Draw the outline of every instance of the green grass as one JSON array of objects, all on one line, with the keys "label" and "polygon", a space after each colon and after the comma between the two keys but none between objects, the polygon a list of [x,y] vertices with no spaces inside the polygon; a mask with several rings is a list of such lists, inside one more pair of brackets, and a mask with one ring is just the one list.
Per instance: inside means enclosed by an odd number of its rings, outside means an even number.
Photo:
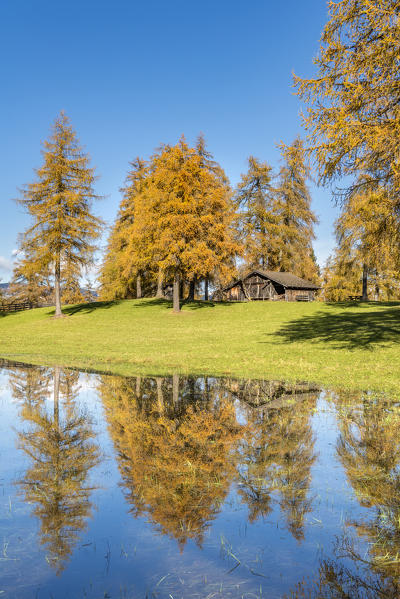
[{"label": "green grass", "polygon": [[55,364],[107,371],[124,375],[181,373],[186,374],[231,375],[237,377],[311,381],[325,385],[343,388],[382,391],[400,395],[400,303],[323,304],[319,302],[309,303],[260,302],[231,304],[193,303],[184,306],[181,314],[174,315],[168,302],[147,299],[83,305],[65,308],[66,318],[52,319],[53,310],[46,308],[0,316],[0,355],[10,359],[39,364]]}]

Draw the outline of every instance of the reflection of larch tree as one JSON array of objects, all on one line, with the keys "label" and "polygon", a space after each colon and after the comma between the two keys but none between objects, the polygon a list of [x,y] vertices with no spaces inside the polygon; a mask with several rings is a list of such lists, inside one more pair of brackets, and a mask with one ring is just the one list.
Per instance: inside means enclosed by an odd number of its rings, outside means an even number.
[{"label": "reflection of larch tree", "polygon": [[278,410],[277,418],[280,438],[281,438],[278,480],[277,488],[281,496],[280,503],[281,509],[285,514],[289,531],[299,541],[304,538],[304,516],[311,511],[311,500],[309,496],[309,490],[311,479],[311,468],[316,458],[314,451],[314,440],[311,425],[312,410],[315,406],[316,396],[314,395],[307,401],[302,402],[297,406]]},{"label": "reflection of larch tree", "polygon": [[17,400],[20,405],[34,407],[41,404],[49,395],[49,386],[52,378],[50,369],[43,367],[15,366],[9,370],[9,380],[11,387],[13,397]]},{"label": "reflection of larch tree", "polygon": [[304,517],[311,509],[311,500],[308,495],[311,478],[310,471],[316,457],[314,453],[314,440],[310,421],[312,409],[315,405],[316,394],[302,394],[301,401],[295,406],[283,402],[279,408],[268,408],[268,404],[262,409],[247,409],[247,427],[239,449],[239,493],[249,508],[249,520],[253,521],[268,514],[272,508],[271,501],[273,492],[278,494],[280,507],[286,518],[288,529],[297,540],[302,540],[304,536]]},{"label": "reflection of larch tree", "polygon": [[26,502],[34,505],[33,514],[40,519],[40,534],[41,542],[46,548],[49,561],[60,573],[71,553],[80,533],[85,529],[87,520],[91,515],[91,507],[90,496],[93,489],[88,483],[89,472],[98,463],[99,457],[98,447],[92,440],[94,436],[88,417],[79,411],[76,405],[76,397],[79,372],[63,371],[58,367],[54,368],[54,403],[53,414],[47,411],[45,401],[32,402],[31,389],[25,395],[19,394],[22,420],[29,425],[29,429],[18,434],[19,446],[29,458],[32,464],[18,484]]},{"label": "reflection of larch tree", "polygon": [[272,510],[271,495],[274,489],[274,483],[276,468],[276,441],[273,436],[274,428],[267,415],[260,411],[249,410],[247,417],[248,428],[240,444],[238,454],[238,471],[239,493],[244,503],[248,505],[250,522],[254,522],[260,517],[265,516]]},{"label": "reflection of larch tree", "polygon": [[234,476],[234,465],[229,457],[240,433],[240,428],[236,422],[234,408],[230,402],[209,401],[205,403],[197,401],[204,391],[199,380],[193,379],[182,380],[176,376],[172,379],[144,379],[140,381],[115,377],[103,377],[100,391],[106,411],[110,432],[116,448],[125,496],[135,516],[146,514],[161,532],[175,538],[181,547],[191,538],[201,545],[206,528],[218,512]]},{"label": "reflection of larch tree", "polygon": [[[287,596],[293,599],[307,598],[312,599],[398,599],[400,592],[400,443],[399,435],[400,415],[383,400],[375,402],[368,400],[361,401],[359,396],[342,396],[336,400],[340,434],[337,445],[338,456],[345,469],[348,480],[362,507],[369,508],[369,513],[363,518],[346,521],[347,532],[338,539],[334,551],[337,559],[321,560],[318,580],[313,583],[302,582]],[[361,541],[367,541],[367,553],[364,545]],[[357,533],[351,536],[350,531]]]},{"label": "reflection of larch tree", "polygon": [[[400,595],[400,585],[396,579],[386,575],[384,571],[378,572],[371,568],[369,562],[364,559],[364,554],[356,554],[353,545],[345,537],[341,537],[335,550],[338,559],[327,559],[320,562],[318,579],[311,580],[304,580],[295,585],[289,593],[283,596],[284,599],[398,599]],[[344,556],[353,560],[352,567],[346,567],[341,560]]]},{"label": "reflection of larch tree", "polygon": [[348,522],[359,536],[368,542],[369,555],[373,569],[395,580],[400,592],[400,441],[399,433],[400,414],[382,400],[376,403],[365,401],[360,407],[339,411],[340,436],[337,449],[340,460],[345,468],[348,479],[363,507],[371,508],[370,516],[362,520]]}]

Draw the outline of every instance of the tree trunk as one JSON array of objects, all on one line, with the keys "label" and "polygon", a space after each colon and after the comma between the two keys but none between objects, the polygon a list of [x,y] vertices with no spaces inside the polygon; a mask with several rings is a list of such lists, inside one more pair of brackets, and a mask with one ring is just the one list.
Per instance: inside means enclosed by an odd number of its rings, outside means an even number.
[{"label": "tree trunk", "polygon": [[58,257],[55,264],[55,317],[62,317],[61,304],[61,273],[60,260]]},{"label": "tree trunk", "polygon": [[173,376],[173,386],[172,384],[173,390],[172,388],[173,394],[173,402],[174,406],[177,405],[177,404],[179,400],[179,375],[175,374]]},{"label": "tree trunk", "polygon": [[205,394],[204,392],[206,399],[206,403],[208,404],[210,398],[208,377],[205,377],[204,381],[205,385]]},{"label": "tree trunk", "polygon": [[136,293],[137,299],[140,299],[142,296],[141,277],[140,275],[139,275],[137,276],[136,285]]},{"label": "tree trunk", "polygon": [[163,274],[161,270],[161,268],[158,273],[157,287],[156,298],[162,298],[163,296]]},{"label": "tree trunk", "polygon": [[164,412],[164,401],[162,389],[162,385],[163,379],[158,377],[156,378],[157,390],[157,395],[158,409],[160,414]]},{"label": "tree trunk", "polygon": [[188,301],[194,302],[195,291],[195,288],[196,280],[194,279],[189,282],[189,286]]},{"label": "tree trunk", "polygon": [[141,381],[141,377],[137,376],[136,379],[136,388],[135,390],[136,396],[138,399],[140,395]]},{"label": "tree trunk", "polygon": [[363,263],[362,287],[362,301],[368,301],[368,269],[367,264]]},{"label": "tree trunk", "polygon": [[174,276],[173,287],[173,312],[178,313],[180,312],[180,279],[179,274],[175,274]]},{"label": "tree trunk", "polygon": [[54,424],[57,431],[59,430],[59,400],[60,378],[60,367],[56,365],[54,372],[54,404],[53,408],[54,420]]},{"label": "tree trunk", "polygon": [[204,283],[204,300],[207,301],[209,300],[209,281],[208,277],[206,277]]},{"label": "tree trunk", "polygon": [[189,383],[190,395],[190,399],[194,404],[195,398],[195,379],[192,377],[190,377],[188,383]]}]

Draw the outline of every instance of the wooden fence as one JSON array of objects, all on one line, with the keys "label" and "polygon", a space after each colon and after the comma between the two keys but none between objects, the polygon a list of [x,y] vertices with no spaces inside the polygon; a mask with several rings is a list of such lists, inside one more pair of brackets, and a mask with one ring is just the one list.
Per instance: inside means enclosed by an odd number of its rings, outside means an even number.
[{"label": "wooden fence", "polygon": [[32,302],[26,301],[24,302],[19,302],[1,303],[0,306],[0,311],[5,312],[15,312],[32,309],[38,306],[35,306]]}]

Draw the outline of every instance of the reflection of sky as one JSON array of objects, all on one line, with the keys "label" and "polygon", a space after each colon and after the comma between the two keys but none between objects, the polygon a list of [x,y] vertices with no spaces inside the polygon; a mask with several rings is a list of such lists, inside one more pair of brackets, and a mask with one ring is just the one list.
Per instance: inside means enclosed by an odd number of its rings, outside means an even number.
[{"label": "reflection of sky", "polygon": [[[7,373],[0,373],[0,403],[2,417],[0,421],[0,535],[8,544],[8,555],[19,560],[2,562],[1,587],[11,599],[30,599],[40,585],[44,597],[52,593],[55,598],[76,597],[85,590],[87,597],[117,596],[121,588],[127,588],[127,597],[142,598],[146,591],[157,588],[161,598],[197,595],[204,598],[222,588],[222,596],[240,597],[247,592],[258,593],[261,584],[264,596],[279,597],[304,577],[317,575],[319,558],[332,555],[332,547],[335,535],[340,535],[346,514],[351,511],[353,516],[367,511],[360,508],[336,455],[337,430],[333,405],[321,393],[317,411],[309,414],[315,440],[314,453],[317,457],[312,468],[309,495],[312,499],[312,511],[305,516],[305,539],[299,543],[289,532],[285,515],[281,509],[279,492],[272,492],[272,512],[252,523],[248,522],[248,509],[239,496],[237,485],[233,483],[223,504],[206,532],[202,550],[190,539],[180,553],[176,541],[160,533],[148,513],[136,519],[129,512],[130,508],[124,496],[115,448],[108,432],[108,427],[96,389],[100,379],[95,375],[81,374],[78,403],[94,422],[95,440],[102,452],[102,460],[90,474],[90,483],[94,489],[92,498],[94,505],[93,517],[88,523],[88,530],[82,533],[71,558],[61,576],[57,578],[45,559],[46,550],[38,544],[38,520],[30,514],[34,507],[23,502],[15,484],[24,474],[29,465],[29,458],[16,448],[16,432],[26,428],[11,397],[7,382]],[[246,406],[236,399],[235,408],[238,422],[246,423]],[[235,564],[232,553],[241,561],[240,567],[227,574]],[[296,410],[296,404],[291,402],[291,409]]]}]

